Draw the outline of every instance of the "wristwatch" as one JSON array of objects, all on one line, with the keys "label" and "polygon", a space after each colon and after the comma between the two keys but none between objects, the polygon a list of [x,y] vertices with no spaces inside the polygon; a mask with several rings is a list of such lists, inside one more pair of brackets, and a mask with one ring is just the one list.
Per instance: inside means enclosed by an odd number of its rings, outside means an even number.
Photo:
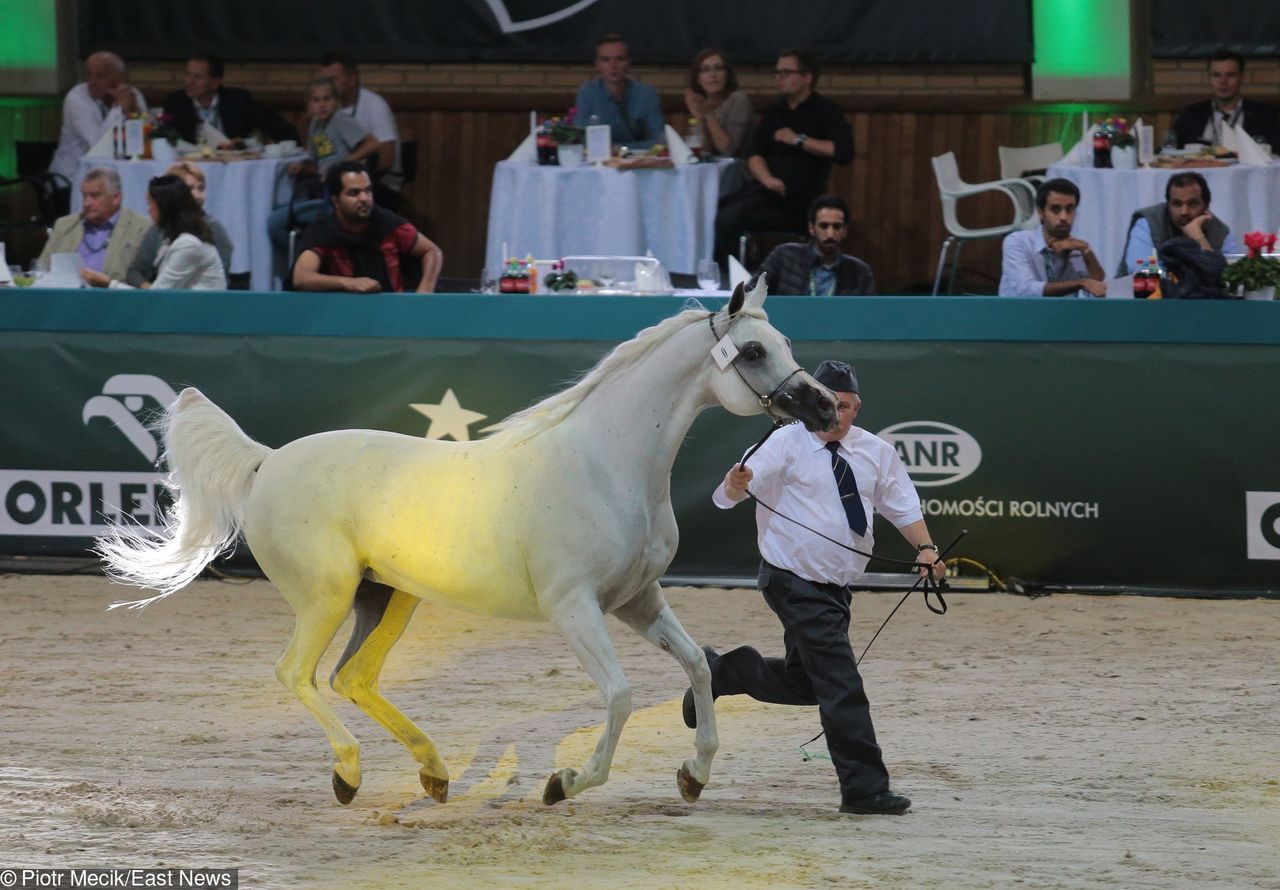
[{"label": "wristwatch", "polygon": [[807,139],[807,136],[802,133],[796,135],[793,141],[793,145],[799,147],[803,146]]}]

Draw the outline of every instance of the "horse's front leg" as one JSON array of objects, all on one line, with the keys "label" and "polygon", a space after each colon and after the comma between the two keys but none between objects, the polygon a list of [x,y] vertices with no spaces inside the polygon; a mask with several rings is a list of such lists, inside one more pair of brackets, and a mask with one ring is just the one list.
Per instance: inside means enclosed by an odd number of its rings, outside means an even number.
[{"label": "horse's front leg", "polygon": [[660,586],[655,583],[613,614],[650,642],[672,655],[688,674],[693,691],[697,717],[695,741],[696,757],[685,762],[677,774],[677,784],[682,797],[690,804],[698,799],[703,788],[709,781],[711,764],[718,747],[718,735],[716,730],[710,671],[704,653],[684,629],[662,595]]},{"label": "horse's front leg", "polygon": [[581,771],[565,768],[552,774],[544,790],[543,803],[550,805],[575,796],[585,789],[602,784],[606,781],[623,727],[631,712],[631,691],[621,669],[600,608],[593,592],[588,593],[561,601],[551,612],[550,619],[566,638],[578,659],[601,691],[607,708],[607,724],[593,754]]}]

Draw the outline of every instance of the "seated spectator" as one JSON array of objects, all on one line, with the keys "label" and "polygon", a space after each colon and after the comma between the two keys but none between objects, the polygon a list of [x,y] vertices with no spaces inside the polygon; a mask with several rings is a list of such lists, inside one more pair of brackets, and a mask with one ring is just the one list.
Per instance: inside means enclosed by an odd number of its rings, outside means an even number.
[{"label": "seated spectator", "polygon": [[998,290],[999,296],[1106,297],[1105,274],[1090,245],[1071,234],[1080,198],[1079,188],[1069,180],[1056,178],[1043,182],[1037,189],[1035,203],[1041,227],[1009,233],[1003,240],[1002,273]]},{"label": "seated spectator", "polygon": [[613,144],[635,149],[646,149],[665,139],[665,125],[657,93],[652,88],[629,77],[630,60],[626,42],[619,34],[605,34],[596,40],[595,67],[600,76],[584,82],[578,92],[576,101],[577,113],[574,121],[580,124],[609,124]]},{"label": "seated spectator", "polygon": [[1174,237],[1183,236],[1192,239],[1203,251],[1238,252],[1228,226],[1213,216],[1209,209],[1211,194],[1207,181],[1200,173],[1185,172],[1172,175],[1165,186],[1166,202],[1139,209],[1131,217],[1124,250],[1124,257],[1116,276],[1132,274],[1140,261],[1156,255],[1165,242]]},{"label": "seated spectator", "polygon": [[[125,276],[126,283],[133,287],[147,288],[156,277],[158,270],[159,253],[165,244],[164,235],[160,228],[153,225],[147,232]],[[206,176],[199,166],[189,161],[180,161],[170,166],[165,172],[165,176],[178,176],[188,187],[203,212],[206,194]],[[229,268],[232,252],[232,244],[229,236],[222,224],[205,214],[205,219],[213,235],[213,242],[222,263],[224,274],[229,275]],[[110,278],[103,272],[86,272],[82,275],[88,284],[98,287],[109,287]]]},{"label": "seated spectator", "polygon": [[[148,209],[155,225],[161,232],[166,243],[160,250],[156,279],[149,285],[153,289],[226,290],[226,279],[222,262],[214,245],[211,231],[203,212],[185,182],[179,176],[165,175],[151,179],[148,189]],[[127,282],[112,279],[108,287],[133,289]]]},{"label": "seated spectator", "polygon": [[738,157],[744,155],[754,115],[752,104],[746,94],[739,91],[736,73],[723,53],[714,49],[704,49],[695,56],[690,69],[690,85],[685,94],[685,103],[691,118],[695,119],[701,132],[703,149],[708,153],[728,157]]},{"label": "seated spectator", "polygon": [[371,177],[359,162],[343,161],[329,167],[325,183],[335,212],[321,217],[303,232],[299,244],[299,254],[293,266],[292,283],[296,290],[359,293],[402,292],[413,286],[413,278],[417,275],[416,290],[421,293],[433,292],[442,264],[442,251],[404,219],[374,204]]},{"label": "seated spectator", "polygon": [[403,181],[400,137],[394,114],[385,98],[361,85],[357,63],[347,51],[338,49],[326,53],[321,60],[318,75],[332,78],[336,87],[341,113],[354,118],[379,142],[375,161],[370,159],[371,174],[375,181],[375,194],[381,206],[396,210],[391,201],[398,203]]},{"label": "seated spectator", "polygon": [[814,91],[821,70],[817,55],[806,50],[788,49],[781,52],[774,73],[780,94],[779,100],[765,111],[749,145],[747,166],[751,179],[737,190],[720,198],[715,225],[715,255],[718,261],[735,252],[739,236],[745,231],[762,229],[797,230],[804,228],[808,205],[823,191],[832,161],[845,166],[852,161],[854,149],[851,129],[839,105]]},{"label": "seated spectator", "polygon": [[95,168],[86,175],[80,186],[83,202],[81,212],[58,218],[38,259],[46,268],[53,253],[78,252],[84,261],[82,278],[96,272],[119,278],[124,277],[150,226],[146,218],[122,206],[121,182],[118,172],[111,168]]},{"label": "seated spectator", "polygon": [[257,132],[270,141],[297,140],[296,129],[276,113],[255,101],[247,89],[223,86],[224,64],[221,58],[212,54],[193,55],[186,63],[183,89],[169,94],[164,100],[163,109],[182,138],[194,143],[198,142],[201,125],[207,122],[231,140],[243,139]]},{"label": "seated spectator", "polygon": [[875,295],[875,282],[871,268],[862,260],[842,252],[842,244],[848,230],[849,208],[842,198],[829,194],[819,196],[810,204],[808,228],[811,238],[808,242],[783,244],[774,249],[762,263],[749,287],[753,287],[761,272],[767,275],[766,281],[770,294],[827,296],[836,295]]},{"label": "seated spectator", "polygon": [[1280,147],[1280,120],[1274,107],[1243,98],[1241,92],[1245,62],[1241,55],[1221,48],[1209,60],[1208,69],[1212,98],[1186,107],[1175,122],[1174,128],[1180,147],[1190,142],[1200,142],[1215,145],[1223,144],[1222,135],[1225,128],[1239,124],[1251,137],[1260,138],[1274,148]]},{"label": "seated spectator", "polygon": [[85,81],[70,89],[63,102],[61,133],[49,170],[74,183],[77,173],[78,163],[98,141],[128,116],[146,108],[145,100],[141,92],[124,82],[125,64],[118,55],[108,52],[94,52],[85,61]]},{"label": "seated spectator", "polygon": [[307,141],[308,160],[292,162],[288,167],[289,174],[294,177],[293,197],[289,204],[278,207],[268,216],[268,232],[277,246],[287,246],[289,229],[309,225],[329,206],[324,196],[324,176],[330,167],[341,161],[363,161],[376,153],[379,146],[377,140],[353,117],[338,112],[338,100],[336,86],[331,78],[318,75],[309,85],[307,108],[310,116]]}]

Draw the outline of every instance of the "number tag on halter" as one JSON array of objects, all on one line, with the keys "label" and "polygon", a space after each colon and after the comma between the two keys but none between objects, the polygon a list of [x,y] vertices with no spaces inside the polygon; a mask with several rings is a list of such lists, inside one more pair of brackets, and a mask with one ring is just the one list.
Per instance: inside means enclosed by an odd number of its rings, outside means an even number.
[{"label": "number tag on halter", "polygon": [[728,334],[727,334],[712,347],[711,354],[718,367],[723,371],[735,360],[739,353],[737,348]]}]

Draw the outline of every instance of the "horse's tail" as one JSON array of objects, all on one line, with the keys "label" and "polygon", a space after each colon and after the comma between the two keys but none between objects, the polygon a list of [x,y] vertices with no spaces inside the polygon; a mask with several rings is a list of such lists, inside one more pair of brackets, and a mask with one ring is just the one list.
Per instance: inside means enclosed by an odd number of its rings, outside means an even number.
[{"label": "horse's tail", "polygon": [[115,580],[161,591],[159,595],[147,599],[112,603],[111,607],[140,608],[172,594],[196,578],[207,564],[234,544],[242,529],[244,508],[252,488],[255,472],[272,449],[250,439],[231,417],[194,388],[186,388],[166,410],[158,426],[163,436],[164,456],[170,470],[166,484],[174,497],[173,509],[163,517],[159,532],[137,525],[114,524],[110,532],[96,540],[95,551],[104,559],[108,575]]}]

